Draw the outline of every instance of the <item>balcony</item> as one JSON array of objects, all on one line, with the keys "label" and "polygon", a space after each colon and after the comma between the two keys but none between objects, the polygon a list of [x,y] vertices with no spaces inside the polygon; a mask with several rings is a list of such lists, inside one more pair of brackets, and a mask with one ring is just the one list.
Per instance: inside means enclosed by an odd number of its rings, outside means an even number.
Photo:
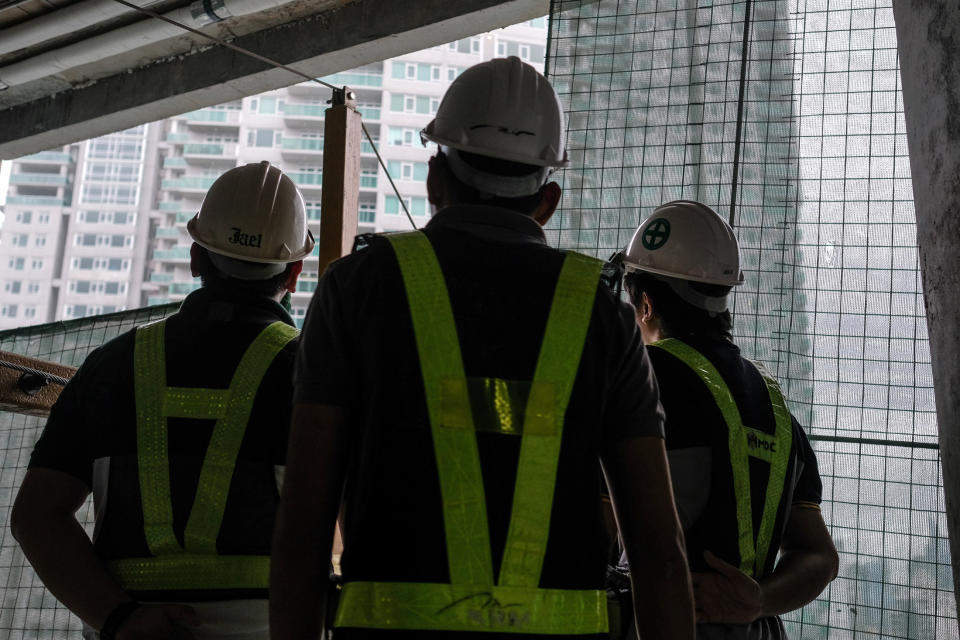
[{"label": "balcony", "polygon": [[176,224],[186,224],[197,214],[193,211],[181,211],[176,214],[175,220]]},{"label": "balcony", "polygon": [[185,203],[181,201],[166,201],[158,203],[158,209],[161,211],[179,211],[185,207]]},{"label": "balcony", "polygon": [[214,109],[206,108],[187,113],[177,117],[177,119],[184,120],[191,126],[226,126],[235,127],[239,125],[240,119],[240,110],[234,110]]},{"label": "balcony", "polygon": [[189,259],[190,249],[189,247],[175,247],[171,249],[159,250],[154,251],[153,256],[154,260],[169,261],[185,261]]},{"label": "balcony", "polygon": [[367,106],[360,104],[362,105],[358,105],[358,111],[361,115],[364,121],[379,121],[381,118],[381,107],[373,107]]},{"label": "balcony", "polygon": [[22,162],[66,164],[74,162],[72,156],[68,153],[52,151],[44,151],[17,159]]},{"label": "balcony", "polygon": [[361,87],[382,87],[382,74],[342,72],[321,78],[322,81],[327,82],[336,86]]},{"label": "balcony", "polygon": [[150,274],[149,281],[153,283],[170,283],[173,281],[174,273],[154,272]]},{"label": "balcony", "polygon": [[311,138],[283,137],[281,144],[281,152],[284,158],[292,160],[303,159],[309,159],[314,160],[323,156],[324,140],[321,138]]},{"label": "balcony", "polygon": [[366,174],[362,174],[360,178],[360,189],[377,189],[378,180],[377,175]]},{"label": "balcony", "polygon": [[234,164],[236,160],[237,150],[237,144],[233,143],[224,144],[206,143],[188,143],[183,145],[183,156],[187,161],[192,160],[201,160],[205,162],[215,161],[226,162],[230,164]]},{"label": "balcony", "polygon": [[321,211],[319,207],[308,207],[306,210],[307,216],[308,221],[319,221],[321,218]]},{"label": "balcony", "polygon": [[147,299],[147,306],[155,306],[167,304],[173,301],[166,296],[149,296]]},{"label": "balcony", "polygon": [[197,281],[185,282],[174,282],[170,284],[169,293],[173,295],[186,295],[200,288],[201,284],[198,279]]},{"label": "balcony", "polygon": [[68,186],[68,175],[41,173],[12,173],[10,176],[10,184],[22,184],[52,186]]},{"label": "balcony", "polygon": [[190,134],[183,132],[175,132],[167,134],[166,141],[172,143],[184,143],[190,141]]},{"label": "balcony", "polygon": [[55,196],[8,196],[6,201],[8,205],[14,204],[21,205],[50,206],[68,206],[68,202],[63,198]]},{"label": "balcony", "polygon": [[316,290],[318,282],[314,280],[299,279],[297,283],[296,289],[295,293],[300,294],[312,294]]},{"label": "balcony", "polygon": [[186,159],[182,157],[177,157],[169,156],[164,158],[163,167],[166,168],[185,168],[187,165]]},{"label": "balcony", "polygon": [[161,189],[178,192],[193,193],[199,193],[206,192],[216,179],[216,177],[198,176],[193,177],[185,177],[163,180],[161,182]]},{"label": "balcony", "polygon": [[314,126],[318,123],[323,121],[325,112],[328,106],[320,104],[311,104],[285,103],[283,110],[283,115],[284,119],[288,125],[293,126],[308,124]]},{"label": "balcony", "polygon": [[178,238],[180,235],[179,229],[175,227],[157,227],[156,232],[156,237],[161,238]]},{"label": "balcony", "polygon": [[287,174],[301,190],[319,190],[322,186],[322,172],[292,172]]}]

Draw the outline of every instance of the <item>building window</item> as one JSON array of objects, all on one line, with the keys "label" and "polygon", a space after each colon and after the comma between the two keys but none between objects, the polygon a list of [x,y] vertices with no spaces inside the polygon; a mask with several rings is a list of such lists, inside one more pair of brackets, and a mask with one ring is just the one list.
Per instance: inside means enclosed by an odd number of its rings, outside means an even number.
[{"label": "building window", "polygon": [[19,294],[21,291],[21,281],[9,281],[5,283],[4,288],[5,292],[12,294]]},{"label": "building window", "polygon": [[31,223],[32,216],[32,212],[28,211],[23,211],[17,213],[15,217],[15,221],[19,223],[27,224]]},{"label": "building window", "polygon": [[258,108],[259,113],[268,114],[275,114],[277,111],[277,98],[273,97],[264,96],[260,98],[259,110]]},{"label": "building window", "polygon": [[48,224],[50,220],[50,214],[48,213],[42,213],[38,215],[38,224]]},{"label": "building window", "polygon": [[505,57],[507,54],[507,48],[506,43],[502,41],[498,41],[497,46],[497,57]]},{"label": "building window", "polygon": [[36,308],[32,306],[28,306],[24,308],[24,318],[34,318],[36,315]]},{"label": "building window", "polygon": [[10,258],[8,264],[8,268],[15,270],[23,270],[25,261],[21,256],[17,258]]},{"label": "building window", "polygon": [[43,267],[43,260],[41,259],[33,259],[31,264],[31,268],[34,270],[41,270]]},{"label": "building window", "polygon": [[29,234],[14,234],[12,238],[12,246],[19,247],[27,247],[29,240]]},{"label": "building window", "polygon": [[0,317],[6,317],[13,318],[17,316],[18,308],[17,304],[8,304],[0,306]]},{"label": "building window", "polygon": [[526,61],[530,61],[530,46],[522,44],[519,47],[519,56],[522,60]]},{"label": "building window", "polygon": [[28,294],[34,294],[38,293],[40,289],[40,283],[33,281],[28,284],[27,291]]},{"label": "building window", "polygon": [[35,246],[40,247],[45,246],[47,238],[45,234],[38,234],[35,238]]}]

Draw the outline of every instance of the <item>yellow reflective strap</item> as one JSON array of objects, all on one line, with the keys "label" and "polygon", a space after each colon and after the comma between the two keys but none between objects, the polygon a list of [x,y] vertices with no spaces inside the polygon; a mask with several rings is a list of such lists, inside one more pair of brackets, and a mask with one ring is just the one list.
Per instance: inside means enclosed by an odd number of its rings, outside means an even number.
[{"label": "yellow reflective strap", "polygon": [[162,414],[167,417],[206,419],[218,419],[224,416],[226,412],[229,395],[229,389],[186,388],[182,387],[167,387],[162,404]]},{"label": "yellow reflective strap", "polygon": [[488,525],[479,456],[456,327],[443,275],[429,240],[420,231],[387,235],[399,264],[408,299],[424,385],[441,491],[447,553],[451,584],[494,584]]},{"label": "yellow reflective strap", "polygon": [[109,562],[108,569],[124,590],[141,590],[265,589],[269,587],[270,556],[224,556],[178,553],[154,558],[119,559]]},{"label": "yellow reflective strap", "polygon": [[153,556],[180,551],[180,546],[174,534],[168,460],[167,421],[162,412],[163,394],[166,387],[164,331],[165,320],[138,327],[135,334],[134,355],[134,385],[137,427],[137,453],[141,500],[144,522],[144,531],[148,547]]},{"label": "yellow reflective strap", "polygon": [[602,265],[601,261],[568,251],[557,282],[526,409],[515,486],[511,517],[498,584],[528,587],[538,587],[547,545],[565,413],[578,369],[587,334]]},{"label": "yellow reflective strap", "polygon": [[728,443],[734,488],[738,529],[738,547],[740,554],[740,569],[750,575],[754,575],[755,555],[755,547],[746,432],[739,411],[728,386],[710,361],[698,351],[681,341],[669,338],[650,345],[665,350],[684,362],[698,375],[712,395],[725,420],[728,431]]},{"label": "yellow reflective strap", "polygon": [[762,576],[773,537],[777,515],[785,484],[786,475],[789,464],[793,433],[792,418],[779,385],[774,379],[764,376],[775,419],[775,449],[772,458],[763,514],[757,538],[757,548],[755,576]]},{"label": "yellow reflective strap", "polygon": [[528,587],[423,583],[348,582],[343,587],[335,620],[335,627],[349,627],[430,631],[463,631],[577,635],[606,633],[608,628],[606,592],[597,590],[540,589]]},{"label": "yellow reflective strap", "polygon": [[194,501],[184,534],[184,547],[188,552],[215,554],[217,537],[221,524],[237,458],[257,392],[263,377],[278,353],[299,333],[296,329],[278,320],[266,327],[248,347],[234,373],[229,389],[225,415],[215,424],[202,465]]}]

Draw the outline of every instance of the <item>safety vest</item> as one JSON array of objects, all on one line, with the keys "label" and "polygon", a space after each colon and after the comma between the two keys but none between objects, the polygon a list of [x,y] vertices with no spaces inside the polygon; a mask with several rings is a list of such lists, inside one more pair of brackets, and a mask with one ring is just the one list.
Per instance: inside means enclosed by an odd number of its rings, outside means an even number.
[{"label": "safety vest", "polygon": [[[712,395],[725,421],[728,432],[728,444],[734,489],[738,530],[739,569],[756,579],[762,578],[775,530],[775,525],[790,460],[792,441],[792,418],[778,383],[758,369],[765,381],[775,420],[774,434],[746,426],[728,386],[712,363],[696,349],[677,339],[665,339],[649,345],[668,352],[689,366],[703,382]],[[769,463],[769,473],[761,522],[755,539],[754,530],[749,458],[753,457]]]},{"label": "safety vest", "polygon": [[407,630],[504,632],[538,634],[605,634],[608,627],[605,591],[594,590],[543,589],[539,585],[547,543],[564,419],[585,341],[602,264],[598,260],[567,252],[558,281],[525,410],[511,517],[499,577],[494,577],[485,499],[473,417],[453,314],[441,269],[428,239],[420,232],[387,235],[397,257],[406,290],[419,357],[440,484],[450,583],[347,582],[343,587],[334,626]]},{"label": "safety vest", "polygon": [[[279,320],[266,327],[250,345],[242,357],[227,389],[167,387],[164,335],[165,320],[137,327],[134,351],[134,382],[137,428],[137,459],[145,537],[152,557],[119,559],[109,562],[109,569],[125,590],[263,589],[269,586],[269,556],[237,555],[217,555],[216,543],[237,458],[257,391],[266,372],[276,356],[299,332]],[[216,420],[202,465],[195,497],[184,533],[184,545],[180,545],[174,533],[169,471],[167,417]]]}]

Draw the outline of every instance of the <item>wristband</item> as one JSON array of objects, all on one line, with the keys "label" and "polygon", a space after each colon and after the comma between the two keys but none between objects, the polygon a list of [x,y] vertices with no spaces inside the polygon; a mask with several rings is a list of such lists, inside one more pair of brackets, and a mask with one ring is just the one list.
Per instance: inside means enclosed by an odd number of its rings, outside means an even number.
[{"label": "wristband", "polygon": [[107,617],[99,633],[99,640],[114,640],[116,634],[121,626],[140,605],[140,603],[135,601],[127,601],[119,604],[113,609]]}]

